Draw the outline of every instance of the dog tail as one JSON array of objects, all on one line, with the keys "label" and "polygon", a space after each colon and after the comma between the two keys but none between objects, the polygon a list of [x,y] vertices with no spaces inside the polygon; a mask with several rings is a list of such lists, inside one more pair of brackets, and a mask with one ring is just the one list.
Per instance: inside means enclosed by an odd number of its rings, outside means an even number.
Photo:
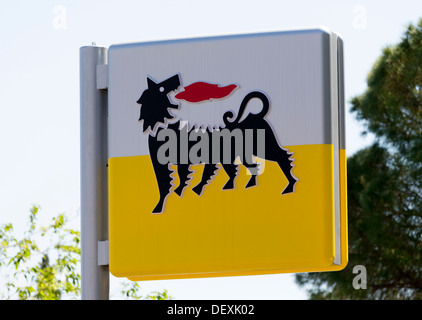
[{"label": "dog tail", "polygon": [[257,114],[253,114],[254,117],[264,118],[267,113],[268,113],[269,109],[269,101],[265,94],[262,93],[257,91],[253,91],[246,95],[242,102],[240,107],[239,110],[237,118],[233,121],[229,121],[229,119],[233,117],[233,113],[230,111],[226,112],[223,117],[223,120],[226,126],[229,126],[229,124],[237,124],[243,115],[245,111],[247,105],[251,99],[256,98],[260,99],[262,101],[263,105],[262,110]]}]

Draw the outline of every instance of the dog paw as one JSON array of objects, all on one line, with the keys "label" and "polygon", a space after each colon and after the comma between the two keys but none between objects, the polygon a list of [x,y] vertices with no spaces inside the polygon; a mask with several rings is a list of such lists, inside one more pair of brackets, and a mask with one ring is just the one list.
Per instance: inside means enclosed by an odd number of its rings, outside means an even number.
[{"label": "dog paw", "polygon": [[203,189],[203,186],[199,185],[198,185],[193,188],[192,189],[193,193],[194,191],[198,196],[202,196],[201,195]]},{"label": "dog paw", "polygon": [[253,187],[257,185],[257,181],[256,176],[252,176],[245,187],[245,188],[249,188]]},{"label": "dog paw", "polygon": [[155,214],[162,213],[163,211],[164,204],[165,200],[164,199],[160,199],[160,200],[154,209],[152,213]]},{"label": "dog paw", "polygon": [[234,189],[234,182],[231,180],[229,180],[224,186],[224,187],[221,189],[226,190]]},{"label": "dog paw", "polygon": [[294,191],[294,189],[295,183],[289,183],[289,185],[283,190],[281,194],[283,195],[286,194],[293,193]]},{"label": "dog paw", "polygon": [[174,190],[175,193],[180,197],[182,197],[183,193],[183,189],[185,188],[179,186],[179,187]]}]

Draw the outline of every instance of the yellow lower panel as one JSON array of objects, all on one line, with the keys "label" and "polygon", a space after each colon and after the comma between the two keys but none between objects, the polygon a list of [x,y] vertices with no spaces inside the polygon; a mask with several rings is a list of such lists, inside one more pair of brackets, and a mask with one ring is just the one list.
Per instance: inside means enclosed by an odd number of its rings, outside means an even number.
[{"label": "yellow lower panel", "polygon": [[[293,194],[280,195],[288,181],[276,163],[265,161],[265,171],[258,177],[258,185],[248,189],[244,188],[250,177],[241,165],[235,189],[221,191],[229,176],[221,169],[199,197],[191,190],[201,179],[203,166],[192,166],[196,171],[182,198],[173,193],[167,198],[164,214],[151,214],[158,201],[159,194],[154,172],[149,156],[109,158],[109,210],[110,270],[116,277],[128,277],[133,280],[167,279],[243,275],[332,270],[344,267],[332,265],[334,255],[333,145],[288,146],[289,151],[293,151],[294,164],[293,173],[299,180]],[[175,175],[174,188],[178,186],[179,178]]]}]

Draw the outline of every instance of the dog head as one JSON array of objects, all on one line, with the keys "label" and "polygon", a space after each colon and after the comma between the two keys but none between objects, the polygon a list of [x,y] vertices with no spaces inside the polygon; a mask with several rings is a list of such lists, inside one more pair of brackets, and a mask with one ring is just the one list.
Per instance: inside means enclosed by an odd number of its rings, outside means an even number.
[{"label": "dog head", "polygon": [[147,78],[147,84],[148,88],[143,92],[137,103],[141,105],[139,121],[143,121],[143,131],[146,132],[149,128],[153,132],[159,124],[165,124],[166,120],[174,118],[174,116],[169,113],[168,109],[178,109],[179,106],[170,102],[168,95],[171,91],[177,90],[180,85],[180,79],[178,74],[177,74],[159,83],[157,83],[148,77]]}]

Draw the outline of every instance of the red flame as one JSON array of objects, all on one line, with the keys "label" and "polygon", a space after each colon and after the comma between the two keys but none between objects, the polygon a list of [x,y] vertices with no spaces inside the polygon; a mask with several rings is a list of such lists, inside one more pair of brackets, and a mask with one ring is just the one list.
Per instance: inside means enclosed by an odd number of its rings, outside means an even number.
[{"label": "red flame", "polygon": [[185,91],[178,93],[175,97],[176,99],[183,100],[194,103],[197,102],[205,101],[213,99],[220,99],[226,97],[232,93],[238,86],[233,84],[227,86],[221,87],[219,85],[202,82],[196,82],[184,88]]}]

